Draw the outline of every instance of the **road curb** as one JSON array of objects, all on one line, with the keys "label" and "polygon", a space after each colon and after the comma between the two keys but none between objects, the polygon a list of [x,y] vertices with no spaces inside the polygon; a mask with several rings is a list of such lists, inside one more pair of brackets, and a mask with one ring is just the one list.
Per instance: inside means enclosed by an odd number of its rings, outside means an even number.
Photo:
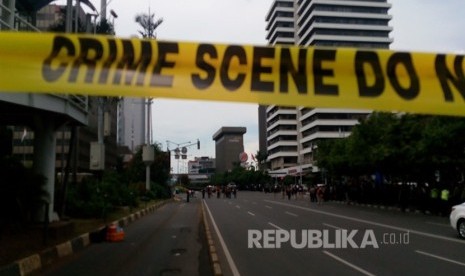
[{"label": "road curb", "polygon": [[[80,235],[67,241],[49,248],[45,249],[39,253],[30,256],[16,261],[10,264],[0,268],[0,276],[26,276],[39,271],[43,268],[52,264],[61,258],[67,256],[77,253],[93,243],[91,236],[104,230],[107,227],[103,226],[91,232]],[[165,204],[173,200],[174,199],[169,199],[158,202],[153,205],[115,221],[108,223],[111,224],[115,224],[121,227],[126,226],[135,221],[154,211]]]},{"label": "road curb", "polygon": [[206,238],[207,238],[209,254],[212,267],[214,275],[217,276],[221,276],[223,275],[217,252],[214,241],[212,237],[212,236],[205,211],[204,204],[202,200],[202,219],[204,224],[204,228],[206,233]]},{"label": "road curb", "polygon": [[[396,207],[392,206],[377,204],[368,204],[352,202],[348,203],[345,201],[331,200],[328,202],[331,202],[339,204],[343,204],[352,206],[365,207],[377,209],[392,211],[397,211],[401,212],[403,210],[399,207]],[[418,214],[422,212],[418,210],[410,208],[406,208],[405,211],[407,213],[413,213]]]}]

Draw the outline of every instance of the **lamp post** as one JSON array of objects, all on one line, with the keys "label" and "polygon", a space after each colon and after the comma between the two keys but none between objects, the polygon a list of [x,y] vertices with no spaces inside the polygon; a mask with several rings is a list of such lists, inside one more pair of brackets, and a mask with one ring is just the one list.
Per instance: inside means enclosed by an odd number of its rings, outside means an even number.
[{"label": "lamp post", "polygon": [[111,2],[113,0],[106,1],[108,0],[101,0],[101,15],[102,13],[101,20],[102,22],[106,20],[106,13],[107,7]]},{"label": "lamp post", "polygon": [[118,19],[118,16],[114,10],[112,9],[111,8],[110,13],[112,17],[113,34],[114,35],[115,33],[115,26],[114,22],[117,17]]},{"label": "lamp post", "polygon": [[146,190],[150,190],[150,165],[153,163],[154,159],[154,150],[151,144],[151,104],[152,100],[153,99],[149,98],[146,104],[147,104],[147,111],[146,116],[147,114],[146,121],[147,125],[146,132],[146,146],[144,146],[143,151],[143,161],[145,162],[146,166]]}]

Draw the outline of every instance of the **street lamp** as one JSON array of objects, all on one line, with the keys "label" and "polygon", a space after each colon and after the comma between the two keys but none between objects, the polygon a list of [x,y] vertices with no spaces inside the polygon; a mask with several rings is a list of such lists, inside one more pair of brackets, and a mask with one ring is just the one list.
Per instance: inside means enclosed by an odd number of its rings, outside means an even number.
[{"label": "street lamp", "polygon": [[114,10],[112,9],[111,8],[110,13],[112,17],[113,35],[114,33],[115,35],[115,26],[114,22],[117,17],[118,19],[118,16]]}]

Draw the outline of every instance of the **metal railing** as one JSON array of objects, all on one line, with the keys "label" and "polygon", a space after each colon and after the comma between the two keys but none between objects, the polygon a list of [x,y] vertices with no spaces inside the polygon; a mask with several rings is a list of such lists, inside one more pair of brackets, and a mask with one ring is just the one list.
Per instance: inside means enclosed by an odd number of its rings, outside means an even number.
[{"label": "metal railing", "polygon": [[[1,1],[0,3],[0,30],[4,30],[4,29],[8,30],[17,31],[19,30],[15,27],[20,25],[21,23],[25,25],[28,29],[33,30],[31,31],[41,32],[37,27],[33,25],[29,22],[22,18],[15,12],[14,7],[9,7],[5,6]],[[14,3],[16,1],[10,0],[10,3]]]},{"label": "metal railing", "polygon": [[[41,30],[20,16],[16,11],[14,6],[15,2],[14,0],[4,1],[5,0],[0,0],[0,31],[4,30],[15,31],[28,31],[41,32]],[[61,98],[69,104],[72,105],[80,110],[85,113],[88,113],[89,105],[88,96],[75,95],[59,94],[50,94],[48,95]],[[7,7],[4,3],[7,3]]]},{"label": "metal railing", "polygon": [[83,112],[88,112],[89,103],[88,98],[88,96],[75,95],[71,94],[50,94],[48,95],[53,96],[61,98],[66,101],[70,104],[79,109]]}]

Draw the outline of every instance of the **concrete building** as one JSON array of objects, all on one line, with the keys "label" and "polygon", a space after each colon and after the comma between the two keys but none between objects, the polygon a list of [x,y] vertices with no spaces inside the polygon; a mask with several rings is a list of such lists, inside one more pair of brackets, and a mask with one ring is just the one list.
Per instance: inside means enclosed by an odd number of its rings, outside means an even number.
[{"label": "concrete building", "polygon": [[[388,13],[391,6],[386,0],[274,0],[266,17],[267,39],[270,45],[282,44],[287,45],[374,48],[388,48],[393,40],[388,36],[393,29],[388,24],[392,17]],[[284,174],[290,171],[316,170],[313,160],[313,156],[317,143],[321,139],[343,138],[350,135],[352,128],[362,119],[372,112],[368,110],[332,109],[299,107],[293,108],[273,105],[266,107],[266,120],[259,119],[261,141],[266,136],[269,169],[270,167],[271,172]],[[262,125],[266,123],[266,131]]]},{"label": "concrete building", "polygon": [[234,165],[240,163],[239,155],[244,151],[243,134],[247,133],[245,127],[222,127],[212,137],[215,142],[216,160],[216,172],[223,173],[233,169]]},{"label": "concrete building", "polygon": [[118,104],[117,133],[117,143],[121,146],[126,146],[133,152],[137,151],[137,148],[145,143],[146,135],[146,108],[147,106],[144,98],[123,97]]},{"label": "concrete building", "polygon": [[[90,146],[91,142],[98,141],[98,97],[88,97],[89,105],[87,125],[78,128],[76,134],[76,151],[77,155],[71,159],[72,167],[76,167],[77,172],[88,172],[90,169]],[[105,168],[110,169],[115,168],[118,157],[116,139],[116,123],[117,103],[116,99],[106,101],[105,108],[107,120],[106,126],[104,126],[105,160]],[[13,137],[13,154],[27,166],[33,166],[35,132],[29,125],[27,126],[15,126]],[[55,168],[57,172],[62,172],[67,165],[71,135],[71,128],[65,125],[54,130],[56,142],[55,151]]]},{"label": "concrete building", "polygon": [[[72,99],[80,105],[88,106],[88,111],[86,125],[78,128],[76,134],[76,151],[77,155],[71,160],[72,166],[76,168],[77,172],[85,172],[89,171],[90,165],[90,143],[98,140],[98,113],[99,97],[86,97],[72,96]],[[118,101],[117,98],[107,98],[104,109],[107,118],[106,122],[101,127],[105,129],[103,140],[105,144],[105,169],[115,168],[118,156],[117,149],[117,139],[119,127],[118,120],[120,115],[118,108],[121,102],[126,101]],[[28,12],[18,11],[19,16],[26,20],[42,31],[46,31],[61,20],[66,7],[63,5],[49,4],[45,3],[53,1],[41,1],[40,6],[36,12]],[[24,126],[18,125],[14,127],[13,148],[13,154],[20,158],[26,166],[32,166],[34,153],[34,130],[28,125]],[[54,129],[56,138],[55,170],[62,173],[67,164],[71,134],[71,129],[68,124]],[[83,23],[89,23],[90,15],[85,13],[81,5],[78,7],[79,20]],[[21,20],[16,20],[18,30],[25,30],[26,26],[21,24]],[[132,119],[130,114],[121,115],[128,120]],[[26,15],[35,14],[32,19]],[[133,135],[137,141],[139,135]],[[73,6],[73,10],[76,11],[76,6]],[[130,147],[131,144],[122,144]],[[142,123],[139,124],[142,128]]]},{"label": "concrete building", "polygon": [[206,157],[195,157],[195,159],[193,160],[188,161],[188,175],[207,174],[211,174],[215,172],[216,167],[215,160],[214,158]]}]

